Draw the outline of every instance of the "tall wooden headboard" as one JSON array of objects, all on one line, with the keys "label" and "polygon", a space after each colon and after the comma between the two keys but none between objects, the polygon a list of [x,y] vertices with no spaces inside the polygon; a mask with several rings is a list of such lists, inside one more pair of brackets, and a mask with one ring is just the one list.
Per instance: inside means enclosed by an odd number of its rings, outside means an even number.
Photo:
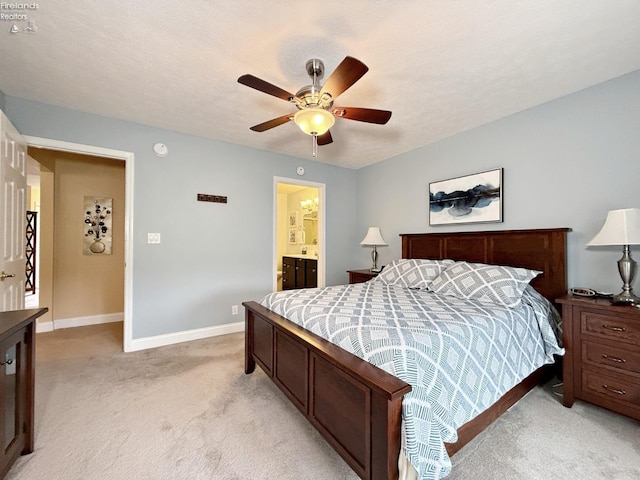
[{"label": "tall wooden headboard", "polygon": [[535,289],[552,302],[557,298],[567,293],[566,262],[566,238],[569,228],[559,228],[555,229],[543,229],[450,233],[402,234],[402,258],[444,259],[520,267],[543,271],[531,283]]}]

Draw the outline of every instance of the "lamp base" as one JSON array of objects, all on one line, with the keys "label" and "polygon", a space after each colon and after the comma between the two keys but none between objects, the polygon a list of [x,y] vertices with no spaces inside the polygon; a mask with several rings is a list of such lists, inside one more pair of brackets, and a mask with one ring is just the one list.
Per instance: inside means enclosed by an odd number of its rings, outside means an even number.
[{"label": "lamp base", "polygon": [[379,271],[377,265],[377,259],[378,257],[376,245],[373,245],[372,248],[371,257],[372,263],[372,267],[369,271],[374,272],[377,270]]},{"label": "lamp base", "polygon": [[611,303],[616,304],[621,304],[632,305],[636,304],[640,305],[640,297],[636,296],[631,292],[623,292],[615,296],[611,297]]},{"label": "lamp base", "polygon": [[612,303],[621,304],[640,304],[640,298],[634,294],[631,286],[635,277],[637,267],[637,263],[631,258],[629,245],[623,245],[623,255],[618,262],[618,268],[623,284],[622,292],[612,297]]}]

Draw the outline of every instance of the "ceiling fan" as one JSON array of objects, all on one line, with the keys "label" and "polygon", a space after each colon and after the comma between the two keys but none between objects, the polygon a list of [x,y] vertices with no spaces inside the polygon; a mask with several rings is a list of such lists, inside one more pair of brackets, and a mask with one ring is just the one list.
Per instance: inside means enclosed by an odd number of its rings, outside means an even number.
[{"label": "ceiling fan", "polygon": [[347,56],[338,66],[323,85],[318,82],[324,75],[324,63],[318,59],[311,59],[306,62],[306,70],[313,83],[300,89],[295,95],[250,74],[241,75],[238,79],[239,83],[292,103],[297,107],[298,111],[284,115],[250,127],[251,131],[262,132],[286,123],[292,120],[305,133],[313,137],[313,156],[317,156],[317,145],[326,145],[332,143],[333,139],[329,129],[333,126],[336,117],[376,124],[386,124],[391,117],[392,111],[353,107],[333,107],[335,99],[354,84],[368,71],[368,67],[353,57]]}]

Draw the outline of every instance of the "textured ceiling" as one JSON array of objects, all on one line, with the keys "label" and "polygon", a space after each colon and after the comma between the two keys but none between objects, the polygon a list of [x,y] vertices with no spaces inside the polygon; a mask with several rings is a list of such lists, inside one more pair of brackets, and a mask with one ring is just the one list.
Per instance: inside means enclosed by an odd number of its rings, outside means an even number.
[{"label": "textured ceiling", "polygon": [[[368,165],[619,76],[640,69],[640,2],[636,0],[518,0],[326,1],[307,4],[288,0],[178,1],[138,0],[134,2],[72,0],[39,1],[37,10],[0,12],[26,14],[27,20],[0,21],[0,89],[7,95],[303,158],[311,158],[311,140],[291,122],[262,133],[250,132],[249,126],[295,111],[291,104],[237,83],[237,77],[248,72],[293,93],[311,82],[305,71],[306,60],[319,57],[326,64],[325,80],[347,54],[368,65],[370,71],[336,100],[334,105],[392,110],[391,121],[383,126],[338,118],[332,130],[334,143],[319,147],[317,161],[354,168]],[[38,29],[33,33],[23,32],[30,20]],[[14,22],[21,33],[8,33]]]}]

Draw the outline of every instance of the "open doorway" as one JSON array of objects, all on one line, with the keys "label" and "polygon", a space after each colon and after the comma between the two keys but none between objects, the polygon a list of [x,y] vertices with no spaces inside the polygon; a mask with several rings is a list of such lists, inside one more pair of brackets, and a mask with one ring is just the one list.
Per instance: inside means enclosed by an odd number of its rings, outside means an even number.
[{"label": "open doorway", "polygon": [[[29,154],[40,166],[40,190],[37,202],[40,206],[39,224],[40,240],[37,250],[39,269],[35,284],[39,286],[36,298],[49,308],[52,316],[38,323],[38,332],[113,322],[123,322],[124,298],[124,221],[125,199],[125,162],[110,158],[48,149],[28,147]],[[36,197],[32,183],[29,192]],[[25,303],[31,299],[25,296]],[[27,246],[27,259],[30,250]]]},{"label": "open doorway", "polygon": [[36,308],[40,305],[39,298],[39,267],[40,253],[39,249],[40,241],[39,235],[40,231],[40,164],[34,159],[27,154],[27,196],[26,200],[27,206],[25,240],[26,238],[26,248],[25,253],[26,259],[25,278],[26,276],[25,289],[25,309]]},{"label": "open doorway", "polygon": [[285,178],[275,178],[274,187],[275,198],[274,205],[274,274],[273,291],[279,291],[285,289],[293,288],[292,281],[287,274],[288,269],[287,262],[291,259],[303,260],[317,264],[317,276],[312,283],[300,284],[296,288],[324,286],[325,246],[325,225],[324,221],[325,185],[317,183]]},{"label": "open doorway", "polygon": [[[103,162],[107,164],[114,161],[124,170],[123,198],[118,208],[123,218],[122,242],[119,248],[122,255],[120,262],[120,274],[123,280],[120,292],[124,298],[122,311],[116,313],[123,322],[123,348],[125,352],[132,351],[132,279],[133,255],[131,241],[132,237],[133,187],[134,156],[132,153],[93,146],[42,138],[25,136],[30,149],[34,151],[40,149],[62,152],[73,155],[94,157],[98,163]],[[78,323],[64,326],[79,326],[83,324],[89,325],[95,323],[90,316],[81,316],[71,318]],[[73,233],[66,241],[82,246],[83,239],[77,235],[78,229]],[[46,229],[42,224],[40,236],[40,251],[44,254]],[[39,293],[41,305],[51,305],[53,298],[43,298],[45,288],[41,288]],[[47,267],[53,267],[42,260],[39,269],[41,273],[40,286],[44,287],[42,283],[42,276],[47,274]],[[52,205],[47,205],[41,200],[41,208],[42,214],[48,208],[54,209]],[[82,210],[74,220],[80,222],[84,220]],[[110,320],[106,317],[96,323],[103,323]],[[52,178],[45,179],[40,181],[52,182]],[[79,230],[83,232],[82,225]],[[54,311],[57,306],[53,305]],[[50,172],[46,174],[51,177]]]}]

